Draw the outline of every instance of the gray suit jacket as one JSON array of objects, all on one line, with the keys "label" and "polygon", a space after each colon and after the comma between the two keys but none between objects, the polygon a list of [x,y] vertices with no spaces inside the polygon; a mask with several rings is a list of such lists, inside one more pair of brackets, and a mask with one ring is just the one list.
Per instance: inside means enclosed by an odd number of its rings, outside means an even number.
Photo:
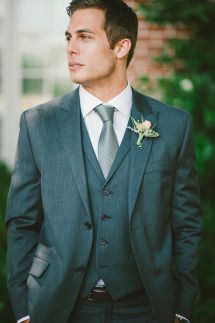
[{"label": "gray suit jacket", "polygon": [[[66,323],[80,290],[92,247],[93,230],[86,230],[85,223],[91,219],[81,142],[79,90],[75,91],[22,113],[16,160],[9,194],[6,221],[8,229],[8,286],[14,311],[17,319],[30,313],[33,323]],[[133,132],[131,143],[131,158],[129,190],[129,223],[130,237],[139,272],[154,312],[159,318],[159,323],[172,323],[174,312],[189,318],[195,294],[197,289],[196,272],[198,261],[198,245],[201,234],[201,225],[197,176],[194,167],[194,158],[192,140],[192,127],[189,113],[168,106],[162,103],[133,91],[133,114],[138,121],[142,116],[156,125],[156,130],[160,135],[158,139],[144,138],[142,151],[136,145],[137,135]]]}]

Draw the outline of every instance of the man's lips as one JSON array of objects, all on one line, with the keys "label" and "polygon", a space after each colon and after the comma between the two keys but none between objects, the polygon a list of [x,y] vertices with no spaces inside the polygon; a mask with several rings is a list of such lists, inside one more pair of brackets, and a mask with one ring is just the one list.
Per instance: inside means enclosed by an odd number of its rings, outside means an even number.
[{"label": "man's lips", "polygon": [[69,70],[74,72],[79,70],[85,65],[75,62],[70,63],[68,64]]}]

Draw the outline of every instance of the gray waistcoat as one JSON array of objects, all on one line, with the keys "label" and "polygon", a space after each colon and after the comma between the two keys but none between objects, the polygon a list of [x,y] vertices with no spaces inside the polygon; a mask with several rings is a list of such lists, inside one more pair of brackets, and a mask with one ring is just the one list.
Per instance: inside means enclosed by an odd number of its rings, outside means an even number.
[{"label": "gray waistcoat", "polygon": [[130,163],[130,143],[131,137],[128,129],[125,135],[109,174],[106,182],[103,176],[92,146],[83,119],[82,122],[82,133],[84,152],[86,173],[88,184],[89,198],[94,230],[94,243],[84,282],[81,291],[81,295],[85,297],[90,291],[99,279],[103,279],[108,290],[114,299],[120,298],[141,288],[142,284],[135,261],[132,249],[129,233],[128,200],[128,186],[129,178],[128,178]]}]

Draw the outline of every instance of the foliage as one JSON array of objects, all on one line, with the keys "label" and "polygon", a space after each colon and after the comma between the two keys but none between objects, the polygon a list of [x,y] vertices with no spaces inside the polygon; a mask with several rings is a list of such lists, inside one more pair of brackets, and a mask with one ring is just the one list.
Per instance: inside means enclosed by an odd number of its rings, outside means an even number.
[{"label": "foliage", "polygon": [[7,291],[6,280],[6,260],[5,262],[6,256],[6,230],[4,220],[6,205],[7,195],[9,187],[10,179],[10,173],[8,169],[4,164],[0,162],[0,264],[1,262],[0,269],[0,323],[11,323],[15,321],[12,315],[12,311],[10,307],[10,303]]},{"label": "foliage", "polygon": [[204,220],[204,238],[201,245],[201,254],[199,275],[200,281],[200,289],[194,313],[193,322],[198,323],[212,322],[215,318],[215,260],[214,253],[215,231],[215,218],[214,214],[215,206],[214,192],[215,174],[215,149],[214,145],[215,131],[215,46],[214,32],[215,10],[215,2],[212,0],[159,0],[151,0],[149,1],[138,1],[143,12],[145,19],[159,25],[171,24],[177,28],[177,26],[186,26],[188,32],[186,37],[182,39],[171,39],[167,44],[160,56],[154,59],[161,64],[169,64],[170,67],[174,67],[175,72],[168,78],[162,78],[158,81],[157,88],[161,94],[163,100],[174,106],[182,107],[192,113],[194,128],[194,140],[196,152],[196,157],[197,167],[199,172]]}]

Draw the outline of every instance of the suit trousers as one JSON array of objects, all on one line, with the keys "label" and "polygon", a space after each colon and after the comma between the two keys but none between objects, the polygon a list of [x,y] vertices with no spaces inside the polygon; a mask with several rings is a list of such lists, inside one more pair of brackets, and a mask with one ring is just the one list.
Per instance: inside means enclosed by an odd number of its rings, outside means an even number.
[{"label": "suit trousers", "polygon": [[126,299],[121,301],[105,302],[89,301],[85,299],[80,299],[77,301],[69,320],[68,323],[152,323],[152,314],[150,304],[148,299],[144,293],[143,295],[139,295],[134,299]]}]

